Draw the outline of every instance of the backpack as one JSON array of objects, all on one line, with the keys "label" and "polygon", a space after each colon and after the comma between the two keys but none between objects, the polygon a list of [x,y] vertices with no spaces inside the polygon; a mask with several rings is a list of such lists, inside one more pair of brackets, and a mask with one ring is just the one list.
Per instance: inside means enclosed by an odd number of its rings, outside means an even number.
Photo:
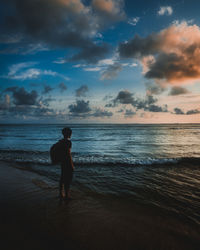
[{"label": "backpack", "polygon": [[62,162],[65,156],[66,152],[66,144],[64,140],[61,140],[51,146],[50,151],[50,156],[52,165],[53,164],[58,164]]}]

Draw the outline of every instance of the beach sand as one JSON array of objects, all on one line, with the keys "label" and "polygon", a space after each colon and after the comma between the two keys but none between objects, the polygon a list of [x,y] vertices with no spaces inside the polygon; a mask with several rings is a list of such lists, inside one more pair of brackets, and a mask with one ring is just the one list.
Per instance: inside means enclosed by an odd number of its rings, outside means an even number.
[{"label": "beach sand", "polygon": [[0,162],[0,206],[1,228],[0,232],[3,249],[74,249],[124,249],[160,249],[175,249],[179,250],[200,248],[200,241],[199,228],[186,221],[168,215],[151,208],[147,205],[138,205],[133,201],[129,201],[112,197],[99,195],[75,189],[72,190],[73,200],[69,202],[64,202],[60,203],[58,197],[58,183],[51,181],[46,177],[21,169],[19,165],[4,162]]}]

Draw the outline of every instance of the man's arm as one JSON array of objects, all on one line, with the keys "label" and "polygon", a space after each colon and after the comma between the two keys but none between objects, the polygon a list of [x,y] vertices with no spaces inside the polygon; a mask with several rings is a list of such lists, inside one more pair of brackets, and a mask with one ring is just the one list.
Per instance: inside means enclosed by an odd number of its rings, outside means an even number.
[{"label": "man's arm", "polygon": [[68,158],[71,166],[74,171],[74,166],[71,153],[71,148],[69,148],[68,151]]}]

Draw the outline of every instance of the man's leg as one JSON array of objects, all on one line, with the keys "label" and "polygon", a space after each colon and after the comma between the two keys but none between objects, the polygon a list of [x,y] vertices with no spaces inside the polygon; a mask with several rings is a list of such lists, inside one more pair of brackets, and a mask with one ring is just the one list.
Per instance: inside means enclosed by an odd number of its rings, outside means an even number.
[{"label": "man's leg", "polygon": [[59,183],[59,195],[61,199],[65,198],[65,192],[64,185],[65,187],[64,182],[64,176],[63,171],[61,171],[61,175]]},{"label": "man's leg", "polygon": [[73,172],[71,171],[70,170],[67,174],[66,179],[65,177],[65,182],[64,186],[66,198],[70,199],[71,198],[70,191],[70,187],[72,180],[73,176]]}]

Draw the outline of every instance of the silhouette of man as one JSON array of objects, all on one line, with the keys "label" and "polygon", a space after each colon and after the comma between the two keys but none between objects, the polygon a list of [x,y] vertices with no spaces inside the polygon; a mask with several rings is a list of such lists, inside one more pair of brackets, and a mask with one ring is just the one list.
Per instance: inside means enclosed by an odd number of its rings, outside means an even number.
[{"label": "silhouette of man", "polygon": [[59,188],[60,199],[71,199],[70,192],[70,187],[72,180],[74,167],[71,154],[71,150],[72,144],[70,138],[71,138],[72,130],[69,128],[66,127],[62,129],[62,133],[64,137],[65,138],[61,140],[63,144],[63,158],[61,161],[61,175],[60,179]]}]

